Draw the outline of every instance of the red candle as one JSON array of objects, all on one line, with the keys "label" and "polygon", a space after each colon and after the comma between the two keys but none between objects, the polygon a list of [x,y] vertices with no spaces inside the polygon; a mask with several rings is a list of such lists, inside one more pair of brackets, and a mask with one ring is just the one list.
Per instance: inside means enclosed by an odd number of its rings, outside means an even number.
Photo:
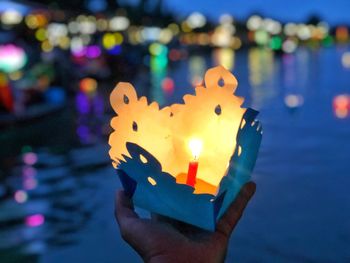
[{"label": "red candle", "polygon": [[186,184],[190,186],[194,187],[196,182],[196,178],[198,167],[198,161],[196,161],[194,160],[189,163],[187,178]]},{"label": "red candle", "polygon": [[196,179],[198,167],[198,157],[201,151],[202,147],[202,141],[197,139],[193,139],[189,141],[189,147],[194,157],[194,160],[190,162],[188,168],[187,179],[186,184],[192,187],[194,187],[196,183]]}]

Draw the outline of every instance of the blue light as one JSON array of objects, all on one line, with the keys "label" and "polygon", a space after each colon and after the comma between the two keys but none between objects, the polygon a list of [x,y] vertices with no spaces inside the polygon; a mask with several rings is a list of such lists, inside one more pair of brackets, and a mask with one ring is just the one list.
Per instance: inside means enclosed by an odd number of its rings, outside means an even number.
[{"label": "blue light", "polygon": [[117,45],[112,48],[113,49],[108,49],[107,52],[112,55],[117,55],[121,54],[122,50],[121,45]]}]

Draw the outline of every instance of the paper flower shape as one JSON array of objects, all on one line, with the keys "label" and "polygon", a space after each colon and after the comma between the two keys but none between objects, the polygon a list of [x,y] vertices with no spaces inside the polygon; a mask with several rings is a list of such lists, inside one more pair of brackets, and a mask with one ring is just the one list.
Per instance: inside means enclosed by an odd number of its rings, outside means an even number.
[{"label": "paper flower shape", "polygon": [[234,95],[237,85],[237,79],[223,67],[219,66],[208,70],[205,75],[205,85],[196,87],[194,95],[184,95],[184,104],[176,104],[160,109],[156,102],[148,103],[145,97],[138,98],[133,86],[128,83],[119,83],[113,91],[110,98],[112,107],[118,115],[111,120],[111,125],[114,131],[110,136],[109,141],[111,148],[109,153],[114,165],[118,172],[124,187],[132,196],[135,204],[150,211],[174,218],[209,230],[214,230],[216,221],[221,217],[236,196],[243,184],[248,181],[255,162],[262,135],[262,129],[259,121],[255,120],[257,112],[251,109],[240,108],[244,99]]}]

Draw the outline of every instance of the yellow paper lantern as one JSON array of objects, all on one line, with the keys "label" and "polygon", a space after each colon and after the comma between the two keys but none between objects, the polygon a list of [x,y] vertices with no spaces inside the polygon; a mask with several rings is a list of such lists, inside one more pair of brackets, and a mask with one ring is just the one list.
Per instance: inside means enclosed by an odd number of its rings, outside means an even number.
[{"label": "yellow paper lantern", "polygon": [[[156,102],[149,103],[145,97],[138,98],[135,89],[131,84],[122,82],[118,84],[111,94],[111,104],[117,116],[112,119],[111,124],[114,131],[110,136],[109,141],[111,148],[109,153],[115,167],[122,171],[124,178],[129,178],[138,186],[134,198],[135,203],[151,211],[166,215],[204,228],[211,229],[215,226],[215,221],[221,215],[238,192],[241,186],[249,179],[250,173],[254,165],[260,143],[262,131],[260,123],[254,119],[257,112],[242,108],[243,98],[234,95],[238,83],[235,77],[223,67],[219,66],[208,70],[205,75],[203,85],[195,87],[196,95],[184,95],[184,104],[176,104],[160,109]],[[204,214],[204,218],[214,218],[210,213],[218,212],[215,220],[199,221],[191,212],[191,204],[201,210]],[[174,213],[178,209],[184,209],[181,204],[180,197],[187,198],[186,202],[190,205],[185,212]],[[218,201],[222,199],[218,210]]]}]

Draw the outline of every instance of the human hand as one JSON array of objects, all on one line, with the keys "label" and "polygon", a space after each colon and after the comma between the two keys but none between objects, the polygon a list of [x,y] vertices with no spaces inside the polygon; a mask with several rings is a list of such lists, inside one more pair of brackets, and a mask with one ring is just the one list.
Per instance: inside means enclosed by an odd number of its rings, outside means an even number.
[{"label": "human hand", "polygon": [[130,198],[121,190],[117,192],[116,201],[115,214],[120,230],[123,239],[133,247],[145,262],[155,263],[162,262],[223,262],[225,258],[229,239],[245,208],[251,197],[254,195],[256,187],[255,183],[250,182],[244,185],[236,199],[230,206],[227,211],[217,223],[215,232],[209,232],[187,224],[162,216],[152,215],[152,219],[146,219],[140,218],[134,210],[133,204]]}]

